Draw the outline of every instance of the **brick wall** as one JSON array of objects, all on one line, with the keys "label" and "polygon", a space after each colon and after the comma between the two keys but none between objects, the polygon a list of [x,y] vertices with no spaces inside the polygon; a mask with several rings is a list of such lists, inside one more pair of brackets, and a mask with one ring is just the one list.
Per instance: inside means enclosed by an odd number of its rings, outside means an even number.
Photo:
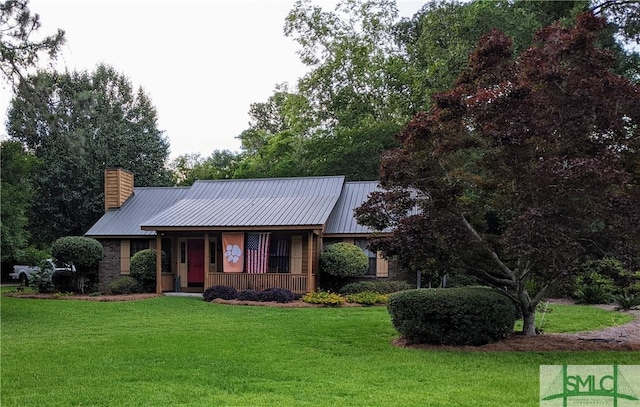
[{"label": "brick wall", "polygon": [[104,248],[104,256],[102,261],[100,262],[98,270],[98,289],[105,293],[110,283],[121,276],[120,265],[120,240],[108,239],[99,239]]}]

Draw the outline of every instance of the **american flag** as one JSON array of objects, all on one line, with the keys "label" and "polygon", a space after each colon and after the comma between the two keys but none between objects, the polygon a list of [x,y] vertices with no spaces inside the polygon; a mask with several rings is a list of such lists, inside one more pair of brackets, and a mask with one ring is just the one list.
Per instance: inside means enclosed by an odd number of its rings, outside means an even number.
[{"label": "american flag", "polygon": [[269,255],[270,233],[247,233],[246,262],[247,273],[267,273],[269,269],[269,263],[268,265]]}]

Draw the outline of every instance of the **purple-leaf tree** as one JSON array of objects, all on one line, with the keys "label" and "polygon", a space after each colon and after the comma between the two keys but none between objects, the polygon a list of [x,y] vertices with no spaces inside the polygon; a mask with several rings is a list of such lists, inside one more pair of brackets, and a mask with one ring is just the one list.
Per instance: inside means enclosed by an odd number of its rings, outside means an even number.
[{"label": "purple-leaf tree", "polygon": [[626,242],[610,246],[638,247],[640,229],[640,88],[614,73],[611,53],[596,47],[596,37],[605,24],[604,20],[587,13],[580,16],[575,26],[567,28],[557,23],[538,31],[530,48],[515,60],[512,55],[510,38],[495,30],[483,36],[470,58],[470,68],[460,76],[453,90],[433,95],[434,106],[430,111],[418,113],[397,137],[403,146],[386,154],[381,163],[380,181],[383,191],[372,195],[356,212],[359,222],[380,231],[391,230],[392,234],[379,234],[371,244],[389,256],[397,255],[405,265],[431,264],[446,268],[453,260],[463,261],[466,269],[493,286],[507,291],[519,305],[524,319],[523,332],[527,335],[536,335],[534,322],[536,305],[544,298],[546,289],[590,253],[601,249],[613,240]]}]

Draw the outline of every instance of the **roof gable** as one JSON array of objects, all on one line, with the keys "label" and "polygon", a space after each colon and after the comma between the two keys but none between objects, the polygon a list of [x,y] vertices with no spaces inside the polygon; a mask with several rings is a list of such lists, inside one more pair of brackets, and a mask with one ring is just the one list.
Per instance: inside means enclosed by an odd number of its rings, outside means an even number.
[{"label": "roof gable", "polygon": [[324,234],[370,234],[372,231],[367,227],[358,224],[355,217],[354,210],[365,202],[371,193],[378,190],[378,181],[362,181],[358,182],[349,182],[345,183],[342,193],[333,210],[327,222]]},{"label": "roof gable", "polygon": [[152,214],[156,214],[171,206],[184,197],[190,188],[184,187],[136,187],[132,196],[128,198],[120,208],[108,210],[84,235],[97,237],[102,236],[136,236],[155,235],[155,232],[141,230],[140,224]]}]

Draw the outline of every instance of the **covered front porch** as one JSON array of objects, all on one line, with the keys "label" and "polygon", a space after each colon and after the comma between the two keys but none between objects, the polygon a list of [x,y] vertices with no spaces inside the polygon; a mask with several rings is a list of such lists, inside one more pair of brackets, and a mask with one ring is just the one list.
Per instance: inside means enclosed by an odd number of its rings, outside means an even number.
[{"label": "covered front porch", "polygon": [[[156,292],[202,292],[213,285],[224,285],[233,287],[239,291],[248,289],[261,290],[274,287],[288,289],[298,294],[315,291],[317,286],[318,255],[322,245],[322,234],[320,230],[268,230],[226,230],[156,230],[156,247],[162,247],[163,251],[157,250]],[[249,237],[257,234],[268,235],[269,241],[261,252],[265,266],[257,271],[247,265],[255,261],[242,251],[244,266],[231,270],[228,263],[229,250],[224,240],[230,235],[241,235],[247,246],[247,252],[251,251]]]}]

